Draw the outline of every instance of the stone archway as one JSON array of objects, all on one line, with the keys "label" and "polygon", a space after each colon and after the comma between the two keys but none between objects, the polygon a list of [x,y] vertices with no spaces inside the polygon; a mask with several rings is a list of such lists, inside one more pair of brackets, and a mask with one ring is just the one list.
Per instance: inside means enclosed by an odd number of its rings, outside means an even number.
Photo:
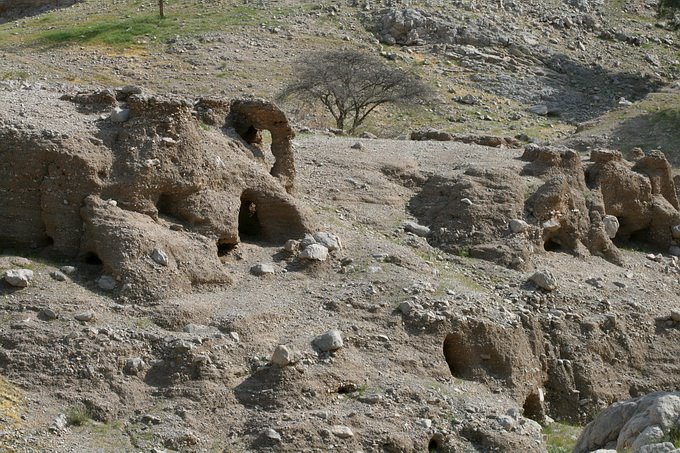
[{"label": "stone archway", "polygon": [[292,140],[295,135],[284,113],[275,105],[267,101],[259,99],[246,100],[241,99],[231,102],[230,111],[226,121],[226,126],[233,127],[242,138],[258,152],[264,153],[262,131],[268,130],[272,136],[271,151],[275,161],[270,171],[271,175],[279,179],[288,193],[293,193],[296,172],[294,162]]}]

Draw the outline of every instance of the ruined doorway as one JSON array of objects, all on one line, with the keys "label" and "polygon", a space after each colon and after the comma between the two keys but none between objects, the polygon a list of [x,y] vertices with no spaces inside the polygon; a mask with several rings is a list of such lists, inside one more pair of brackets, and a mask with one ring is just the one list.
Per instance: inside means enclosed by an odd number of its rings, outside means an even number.
[{"label": "ruined doorway", "polygon": [[258,211],[258,206],[256,198],[250,193],[247,191],[242,194],[240,201],[241,202],[239,211],[238,228],[239,236],[241,240],[258,240],[262,238],[263,231],[260,221],[260,215]]}]

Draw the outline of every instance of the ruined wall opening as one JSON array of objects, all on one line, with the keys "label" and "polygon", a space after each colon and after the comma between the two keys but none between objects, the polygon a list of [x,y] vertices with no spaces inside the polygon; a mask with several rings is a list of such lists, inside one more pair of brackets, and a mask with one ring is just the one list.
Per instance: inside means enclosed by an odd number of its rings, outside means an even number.
[{"label": "ruined wall opening", "polygon": [[93,265],[103,265],[102,261],[96,253],[92,252],[87,252],[84,257],[83,259],[86,264]]},{"label": "ruined wall opening", "polygon": [[562,245],[558,242],[552,239],[549,239],[544,242],[544,250],[550,252],[559,252],[564,251]]},{"label": "ruined wall opening", "polygon": [[242,240],[257,240],[262,238],[263,231],[259,216],[257,203],[253,195],[245,191],[241,198],[241,204],[239,212],[238,229],[239,235]]}]

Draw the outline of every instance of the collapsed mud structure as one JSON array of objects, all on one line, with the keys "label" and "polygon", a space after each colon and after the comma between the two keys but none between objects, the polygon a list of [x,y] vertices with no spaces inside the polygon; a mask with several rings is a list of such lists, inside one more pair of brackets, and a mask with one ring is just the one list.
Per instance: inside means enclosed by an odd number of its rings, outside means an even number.
[{"label": "collapsed mud structure", "polygon": [[[49,91],[24,96],[19,115],[0,114],[0,243],[13,248],[46,248],[60,255],[102,264],[104,273],[111,275],[121,296],[157,298],[204,283],[223,283],[229,280],[219,255],[244,239],[282,242],[310,231],[312,221],[309,213],[291,196],[295,175],[291,140],[294,135],[283,113],[275,106],[260,100],[200,100],[196,102],[144,95],[135,87],[60,95]],[[275,162],[270,169],[260,137],[263,129],[271,130]]]},{"label": "collapsed mud structure", "polygon": [[425,183],[421,192],[411,200],[410,209],[420,222],[431,227],[430,242],[449,252],[485,259],[516,269],[529,269],[532,255],[542,251],[561,251],[579,256],[596,255],[616,264],[623,263],[622,255],[616,244],[632,241],[644,243],[663,251],[674,250],[680,235],[680,216],[677,193],[670,166],[661,152],[654,152],[641,157],[635,162],[627,162],[617,151],[594,151],[585,163],[574,150],[528,145],[522,157],[526,163],[521,172],[503,169],[468,168],[462,175],[451,177],[433,176]]}]

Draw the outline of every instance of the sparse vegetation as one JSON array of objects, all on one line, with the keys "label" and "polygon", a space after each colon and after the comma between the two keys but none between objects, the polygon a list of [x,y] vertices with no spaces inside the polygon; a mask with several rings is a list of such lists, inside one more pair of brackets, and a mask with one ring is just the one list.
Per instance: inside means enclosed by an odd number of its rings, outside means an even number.
[{"label": "sparse vegetation", "polygon": [[556,422],[549,425],[545,426],[543,432],[549,453],[571,453],[582,430],[582,427],[572,425],[562,422]]},{"label": "sparse vegetation", "polygon": [[66,412],[66,416],[68,424],[74,426],[82,426],[86,424],[91,421],[91,415],[89,411],[84,407],[80,406],[73,406],[68,408]]},{"label": "sparse vegetation", "polygon": [[295,98],[310,103],[321,103],[334,119],[338,129],[344,130],[347,125],[350,133],[354,133],[357,129],[375,109],[385,104],[413,104],[428,100],[432,95],[431,89],[416,76],[397,67],[392,66],[366,53],[353,50],[319,52],[308,55],[296,63],[296,79],[286,86],[279,95],[279,99]]}]

